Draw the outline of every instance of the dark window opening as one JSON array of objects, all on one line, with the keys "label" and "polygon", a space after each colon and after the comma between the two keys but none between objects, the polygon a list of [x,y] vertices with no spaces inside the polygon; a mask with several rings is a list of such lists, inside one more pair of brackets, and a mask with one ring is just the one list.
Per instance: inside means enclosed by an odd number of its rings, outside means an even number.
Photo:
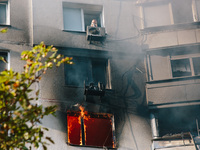
[{"label": "dark window opening", "polygon": [[7,16],[7,2],[0,2],[0,24],[6,24]]},{"label": "dark window opening", "polygon": [[111,114],[95,113],[88,113],[82,116],[80,112],[76,112],[68,111],[67,114],[67,118],[68,138],[68,144],[80,146],[80,145],[84,146],[101,147],[115,148],[115,139],[114,137],[112,116]]},{"label": "dark window opening", "polygon": [[197,128],[196,119],[200,122],[200,106],[185,106],[187,107],[183,107],[177,108],[179,107],[174,108],[170,108],[160,109],[158,113],[158,123],[160,136],[168,135],[172,134],[176,134],[185,132],[189,132],[196,136],[197,132]]},{"label": "dark window opening", "polygon": [[93,19],[95,19],[97,22],[97,26],[100,27],[101,27],[101,22],[100,13],[96,13],[92,12],[93,13],[85,12],[84,11],[84,16],[85,28],[85,32],[87,30],[87,26],[90,26]]},{"label": "dark window opening", "polygon": [[[0,61],[0,72],[5,71],[3,70],[7,69],[7,65],[9,65],[7,63],[1,60]],[[6,52],[0,52],[0,56],[4,58],[5,61],[8,61],[8,53]]]},{"label": "dark window opening", "polygon": [[83,87],[85,81],[86,85],[89,85],[89,83],[93,83],[96,85],[100,82],[106,85],[108,79],[106,77],[107,71],[106,73],[107,60],[103,59],[98,59],[80,58],[74,57],[73,60],[74,64],[72,65],[65,65],[65,84],[74,86]]},{"label": "dark window opening", "polygon": [[192,58],[194,69],[195,76],[196,75],[200,75],[200,58],[199,57],[197,58]]},{"label": "dark window opening", "polygon": [[190,63],[189,59],[182,59],[178,60],[171,60],[172,72],[173,77],[180,77],[187,76],[191,76],[191,70]]}]

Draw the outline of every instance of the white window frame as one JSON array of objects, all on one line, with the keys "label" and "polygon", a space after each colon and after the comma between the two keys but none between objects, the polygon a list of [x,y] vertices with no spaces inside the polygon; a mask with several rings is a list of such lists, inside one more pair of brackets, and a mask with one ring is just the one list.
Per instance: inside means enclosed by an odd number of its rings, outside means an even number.
[{"label": "white window frame", "polygon": [[[147,4],[152,2],[145,2],[137,5],[140,5],[140,12],[142,20],[141,20],[142,22],[141,23],[142,29],[147,28],[148,28],[145,23],[145,18],[144,7],[148,7],[149,4]],[[193,18],[193,22],[199,22],[200,20],[200,16],[198,16],[198,12],[196,3],[197,0],[191,0],[191,5]],[[170,14],[171,19],[171,23],[168,24],[170,25],[175,25],[174,20],[173,12],[172,7],[172,2],[168,1],[167,4],[168,2],[168,6]],[[160,1],[162,0],[158,1],[158,2],[162,2]],[[159,26],[154,26],[157,27]]]},{"label": "white window frame", "polygon": [[84,10],[90,10],[89,6],[90,8],[91,6],[91,10],[92,12],[92,8],[97,6],[100,8],[98,8],[99,10],[97,11],[101,12],[99,16],[100,17],[100,21],[101,27],[105,27],[104,16],[104,11],[103,6],[99,5],[86,4],[74,3],[67,2],[63,2],[63,12],[65,8],[81,9],[81,19],[82,27],[81,31],[77,30],[75,30],[65,29],[64,22],[64,14],[63,17],[63,30],[70,31],[84,32],[86,31],[85,26]]},{"label": "white window frame", "polygon": [[5,24],[1,23],[0,24],[1,25],[10,25],[10,0],[0,0],[0,5],[6,5],[6,20]]},{"label": "white window frame", "polygon": [[[193,62],[193,58],[200,58],[200,56],[195,56],[187,57],[189,56],[184,56],[178,57],[180,56],[175,56],[173,57],[170,58],[170,63],[171,65],[171,61],[176,60],[188,59],[189,61],[191,71],[191,75],[189,76],[198,76],[200,75],[195,75],[195,70]],[[172,72],[172,67],[170,64],[171,68],[171,77],[174,78],[180,78],[178,77],[173,77],[173,72],[172,74],[173,70]],[[185,77],[184,75],[183,77]]]}]

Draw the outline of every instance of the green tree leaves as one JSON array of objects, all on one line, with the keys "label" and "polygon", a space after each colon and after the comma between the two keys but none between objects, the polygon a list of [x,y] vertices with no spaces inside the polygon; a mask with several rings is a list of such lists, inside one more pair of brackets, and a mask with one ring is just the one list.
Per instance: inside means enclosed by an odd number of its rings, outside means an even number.
[{"label": "green tree leaves", "polygon": [[[12,70],[6,70],[0,73],[0,149],[4,149],[11,150],[15,148],[24,149],[31,149],[31,146],[27,147],[28,144],[33,146],[37,148],[41,144],[45,150],[48,142],[54,143],[50,137],[44,137],[44,130],[49,130],[39,125],[41,123],[40,121],[43,117],[51,114],[55,116],[56,106],[43,107],[43,106],[36,103],[39,97],[39,90],[35,92],[35,98],[29,96],[34,92],[31,88],[32,85],[39,82],[42,76],[46,71],[54,66],[59,66],[63,63],[72,64],[72,57],[64,57],[56,52],[59,51],[52,46],[46,47],[43,42],[39,45],[35,46],[32,50],[28,51],[23,51],[20,58],[26,62],[24,66],[24,71],[20,73]],[[1,60],[5,59],[0,57]]]}]

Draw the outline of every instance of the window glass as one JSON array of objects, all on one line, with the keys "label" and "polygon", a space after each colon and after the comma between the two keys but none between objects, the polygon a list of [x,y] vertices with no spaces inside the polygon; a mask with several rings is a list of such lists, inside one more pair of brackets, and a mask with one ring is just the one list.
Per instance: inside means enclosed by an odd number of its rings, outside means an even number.
[{"label": "window glass", "polygon": [[164,5],[146,6],[144,8],[145,23],[145,27],[151,27],[158,26],[162,26],[171,24],[170,19],[169,4],[162,4]]},{"label": "window glass", "polygon": [[63,8],[64,25],[64,29],[67,30],[80,31],[84,31],[84,29],[82,27],[83,22],[82,19],[82,14],[81,9],[69,8]]},{"label": "window glass", "polygon": [[7,7],[6,3],[0,3],[0,24],[6,24],[6,13]]},{"label": "window glass", "polygon": [[179,60],[171,60],[172,72],[173,77],[178,77],[187,76],[191,76],[191,69],[189,59],[181,59]]},{"label": "window glass", "polygon": [[200,0],[196,0],[197,15],[198,15],[197,18],[199,22],[200,20]]},{"label": "window glass", "polygon": [[87,58],[75,57],[73,59],[74,64],[72,65],[65,65],[65,84],[68,85],[83,87],[85,82],[87,85],[92,82],[93,82],[96,86],[98,82],[104,83],[102,84],[106,85],[106,69],[107,61],[105,60],[95,60]]},{"label": "window glass", "polygon": [[67,123],[68,139],[68,143],[72,145],[80,145],[98,147],[102,147],[115,148],[115,144],[113,132],[113,128],[112,115],[110,114],[100,113],[76,112],[72,111],[68,111],[67,114]]},{"label": "window glass", "polygon": [[[0,61],[0,72],[6,70],[4,69],[8,69],[8,63],[6,63],[1,60]],[[8,53],[6,52],[0,52],[0,56],[4,57],[5,61],[8,61]]]},{"label": "window glass", "polygon": [[195,75],[200,75],[200,58],[198,57],[199,58],[195,58],[191,59],[193,60],[194,71]]},{"label": "window glass", "polygon": [[173,0],[172,3],[172,10],[174,22],[175,24],[184,23],[189,23],[193,22],[192,6],[192,0]]}]

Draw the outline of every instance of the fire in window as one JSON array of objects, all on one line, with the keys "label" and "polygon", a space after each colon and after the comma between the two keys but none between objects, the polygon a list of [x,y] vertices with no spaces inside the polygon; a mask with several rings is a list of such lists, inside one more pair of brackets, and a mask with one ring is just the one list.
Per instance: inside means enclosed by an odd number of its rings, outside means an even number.
[{"label": "fire in window", "polygon": [[67,113],[67,119],[68,135],[68,139],[67,143],[71,145],[83,146],[100,147],[114,148],[116,147],[115,143],[114,128],[113,119],[113,115],[109,114],[99,113],[91,113],[87,112],[82,110],[81,112],[69,111]]}]

